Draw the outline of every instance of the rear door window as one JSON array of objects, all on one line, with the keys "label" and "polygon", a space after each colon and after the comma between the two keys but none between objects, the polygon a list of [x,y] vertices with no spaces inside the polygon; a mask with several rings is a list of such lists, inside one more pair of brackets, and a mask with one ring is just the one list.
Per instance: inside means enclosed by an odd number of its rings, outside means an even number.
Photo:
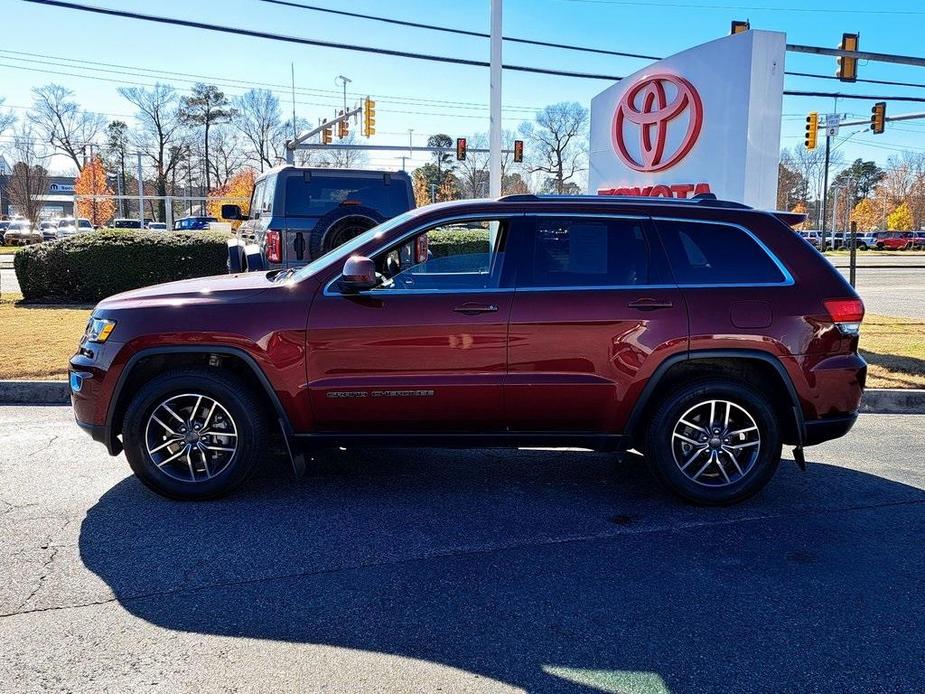
[{"label": "rear door window", "polygon": [[653,258],[646,231],[647,223],[644,219],[561,217],[539,217],[535,219],[518,272],[517,287],[625,287],[658,284],[668,281]]},{"label": "rear door window", "polygon": [[780,267],[758,241],[741,227],[719,223],[706,223],[681,220],[657,219],[656,225],[668,255],[670,265],[678,284],[685,285],[774,284],[784,282],[786,278]]},{"label": "rear door window", "polygon": [[318,174],[313,173],[310,177],[295,175],[286,177],[285,196],[285,216],[320,216],[337,207],[346,201],[374,209],[389,219],[409,209],[408,192],[403,182],[392,180],[387,186],[382,177],[354,177]]}]

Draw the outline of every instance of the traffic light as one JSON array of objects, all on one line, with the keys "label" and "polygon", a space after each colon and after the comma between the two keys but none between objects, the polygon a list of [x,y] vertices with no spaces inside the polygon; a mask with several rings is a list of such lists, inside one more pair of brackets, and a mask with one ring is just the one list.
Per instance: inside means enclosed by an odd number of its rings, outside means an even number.
[{"label": "traffic light", "polygon": [[522,140],[515,140],[514,143],[513,156],[513,160],[515,163],[519,163],[523,161],[523,152],[524,144]]},{"label": "traffic light", "polygon": [[370,98],[366,97],[363,111],[365,136],[369,137],[375,134],[375,122],[376,124],[375,115],[376,102]]},{"label": "traffic light", "polygon": [[[340,140],[348,136],[349,132],[349,125],[348,121],[345,117],[344,119],[338,122],[337,126],[338,136]],[[345,113],[342,111],[338,114],[342,117]]]},{"label": "traffic light", "polygon": [[875,103],[871,110],[872,114],[870,122],[870,127],[873,134],[881,134],[885,131],[886,107],[886,102],[880,101]]},{"label": "traffic light", "polygon": [[466,138],[456,138],[456,159],[461,161],[466,159],[467,147],[467,142]]},{"label": "traffic light", "polygon": [[[855,82],[857,78],[857,59],[852,57],[839,56],[837,59],[838,69],[836,73],[839,80],[847,82]],[[856,51],[859,49],[859,34],[844,33],[840,46],[841,50]]]},{"label": "traffic light", "polygon": [[332,143],[332,129],[329,127],[325,127],[322,131],[322,144],[328,145]]},{"label": "traffic light", "polygon": [[806,119],[805,146],[808,150],[816,149],[817,141],[818,119],[819,117],[817,112],[810,112]]},{"label": "traffic light", "polygon": [[731,23],[731,34],[736,34],[745,32],[750,30],[750,25],[749,21],[741,21],[733,20]]}]

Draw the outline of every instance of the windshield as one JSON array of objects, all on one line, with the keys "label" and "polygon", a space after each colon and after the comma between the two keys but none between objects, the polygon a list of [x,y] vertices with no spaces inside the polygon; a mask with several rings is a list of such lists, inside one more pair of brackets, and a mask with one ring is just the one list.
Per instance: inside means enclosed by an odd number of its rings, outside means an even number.
[{"label": "windshield", "polygon": [[290,279],[298,281],[314,274],[325,267],[336,257],[347,257],[365,244],[379,237],[416,216],[415,211],[411,210],[395,217],[361,234],[314,260],[307,265],[297,270]]}]

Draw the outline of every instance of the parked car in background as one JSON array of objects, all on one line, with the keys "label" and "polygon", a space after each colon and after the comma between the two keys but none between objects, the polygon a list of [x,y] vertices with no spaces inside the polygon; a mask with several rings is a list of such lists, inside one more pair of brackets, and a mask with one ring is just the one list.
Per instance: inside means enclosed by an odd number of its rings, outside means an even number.
[{"label": "parked car in background", "polygon": [[914,232],[905,232],[893,231],[878,239],[876,248],[880,250],[913,250],[917,244]]},{"label": "parked car in background", "polygon": [[[300,267],[374,226],[415,207],[411,179],[407,173],[357,170],[340,170],[284,166],[272,169],[260,175],[256,180],[248,215],[243,216],[238,205],[223,205],[222,217],[227,220],[244,220],[236,232],[242,244],[256,244],[262,249],[266,268]],[[232,254],[229,258],[229,267],[234,269],[241,264]],[[230,255],[238,249],[229,248]]]},{"label": "parked car in background", "polygon": [[147,229],[152,230],[166,230],[167,226],[166,222],[158,222],[154,221],[147,224]]},{"label": "parked car in background", "polygon": [[209,216],[188,216],[176,220],[174,224],[174,230],[179,231],[199,231],[209,229],[210,223],[218,222],[217,218]]},{"label": "parked car in background", "polygon": [[9,220],[0,220],[0,245],[4,245],[5,243],[4,239],[6,231],[10,224]]},{"label": "parked car in background", "polygon": [[57,221],[51,220],[41,221],[39,225],[39,230],[44,241],[52,241],[58,239],[58,225]]},{"label": "parked car in background", "polygon": [[[864,305],[842,274],[790,230],[801,215],[765,212],[710,196],[691,199],[514,195],[496,199],[435,204],[398,215],[301,268],[185,280],[122,293],[98,303],[70,365],[71,398],[77,423],[116,456],[121,450],[141,482],[168,498],[203,499],[227,493],[267,460],[268,436],[279,430],[295,453],[336,446],[576,446],[605,451],[639,450],[660,483],[686,500],[711,505],[739,502],[762,489],[780,465],[782,445],[795,446],[794,459],[803,464],[803,448],[845,435],[856,421],[868,367],[857,351]],[[462,229],[469,238],[463,245],[445,241]],[[294,456],[293,467],[304,471],[304,456]]]},{"label": "parked car in background", "polygon": [[89,232],[94,230],[94,226],[90,220],[86,218],[75,219],[74,217],[66,217],[58,220],[58,232],[59,238],[63,238],[75,235],[75,234]]},{"label": "parked car in background", "polygon": [[122,218],[113,219],[111,226],[116,229],[142,229],[142,224],[138,219]]},{"label": "parked car in background", "polygon": [[28,220],[19,219],[11,222],[4,235],[4,241],[6,245],[24,245],[36,243],[41,243],[43,239],[42,233],[32,227]]}]

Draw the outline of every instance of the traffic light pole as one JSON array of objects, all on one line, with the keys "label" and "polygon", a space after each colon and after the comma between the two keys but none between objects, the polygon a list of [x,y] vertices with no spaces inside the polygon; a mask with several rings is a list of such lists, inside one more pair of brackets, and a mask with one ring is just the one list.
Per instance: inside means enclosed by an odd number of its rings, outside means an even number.
[{"label": "traffic light pole", "polygon": [[286,152],[286,161],[290,164],[294,164],[294,152],[298,149],[306,147],[302,144],[310,138],[326,129],[336,125],[341,122],[345,122],[352,117],[358,115],[362,112],[362,106],[346,112],[329,121],[323,123],[317,127],[301,135],[293,140],[287,141],[285,146]]},{"label": "traffic light pole", "polygon": [[[824,246],[826,238],[827,216],[827,206],[828,180],[830,156],[830,146],[831,138],[827,130],[825,146],[824,169],[824,175],[822,197],[822,210],[821,233]],[[834,247],[834,238],[832,246]]]}]

